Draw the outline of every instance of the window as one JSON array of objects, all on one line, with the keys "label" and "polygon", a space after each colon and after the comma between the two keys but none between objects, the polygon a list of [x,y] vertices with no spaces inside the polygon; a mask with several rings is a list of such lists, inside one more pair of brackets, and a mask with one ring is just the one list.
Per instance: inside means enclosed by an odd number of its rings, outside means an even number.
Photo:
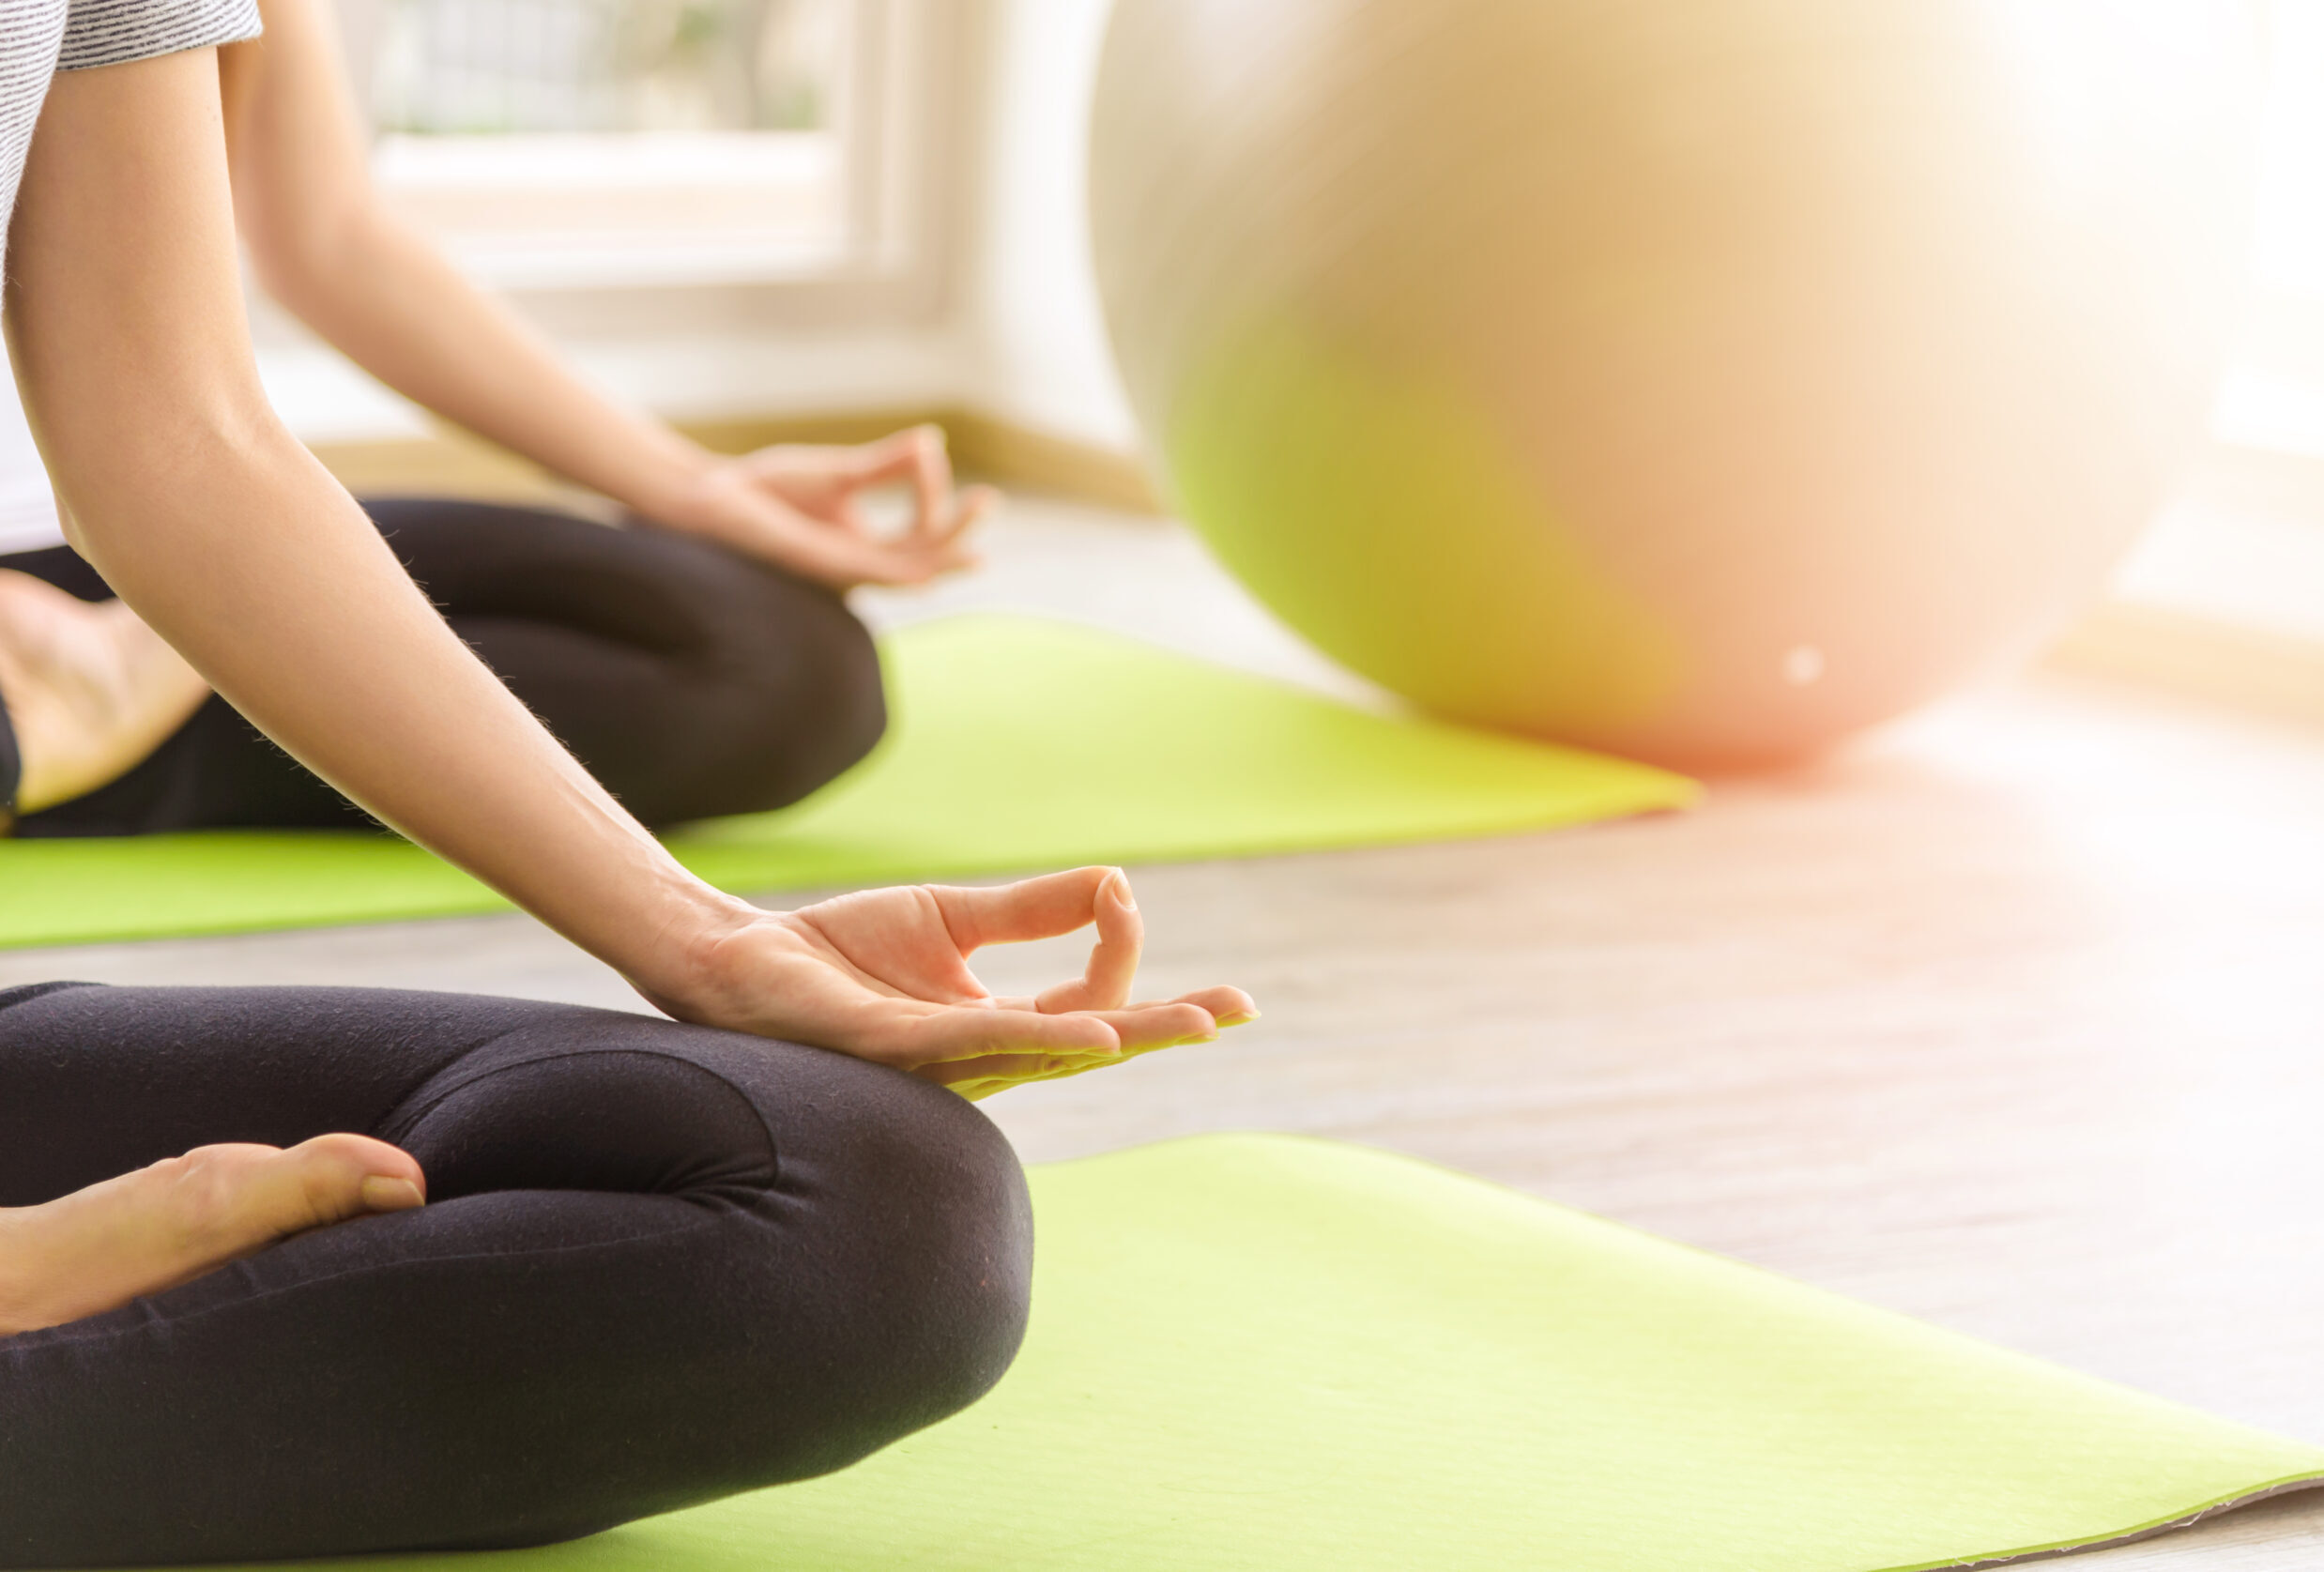
[{"label": "window", "polygon": [[[2316,0],[2267,0],[2264,7],[2267,84],[2261,117],[2261,176],[2254,258],[2256,315],[2245,358],[2247,377],[2274,385],[2289,402],[2270,417],[2267,389],[2248,387],[2226,415],[2230,430],[2244,429],[2267,445],[2280,446],[2306,427],[2319,455],[2324,451],[2324,4]],[[2306,418],[2292,414],[2291,404],[2313,406]]]},{"label": "window", "polygon": [[2214,448],[2189,492],[2161,521],[2118,581],[2118,592],[2131,601],[2305,641],[2324,642],[2324,0],[2255,0],[2266,75],[2260,115],[2260,175],[2247,328],[2214,411]]},{"label": "window", "polygon": [[385,130],[410,134],[822,131],[835,123],[832,111],[842,84],[849,6],[835,0],[388,0],[375,40],[368,86],[376,122]]},{"label": "window", "polygon": [[898,264],[896,183],[912,176],[894,156],[905,45],[923,34],[914,0],[339,0],[351,69],[380,135],[375,161],[380,182],[471,271],[497,286],[526,289],[780,282],[873,272]]}]

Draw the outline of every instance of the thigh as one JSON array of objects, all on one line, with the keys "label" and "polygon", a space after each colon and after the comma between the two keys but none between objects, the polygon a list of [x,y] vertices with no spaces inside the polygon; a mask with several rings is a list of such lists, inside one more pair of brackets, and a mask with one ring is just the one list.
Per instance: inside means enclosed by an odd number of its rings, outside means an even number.
[{"label": "thigh", "polygon": [[922,1082],[840,1056],[619,1013],[492,1000],[365,990],[80,988],[54,989],[0,1008],[0,1147],[24,1139],[43,1156],[9,1178],[18,1199],[208,1138],[287,1140],[346,1127],[402,1142],[430,1173],[428,1207],[318,1230],[120,1311],[0,1341],[8,1423],[0,1427],[0,1566],[237,1558],[543,1543],[728,1492],[826,1472],[959,1408],[998,1379],[1021,1335],[1031,1237],[1021,1177],[998,1133],[967,1104]]},{"label": "thigh", "polygon": [[610,527],[555,510],[450,498],[373,498],[362,505],[408,572],[450,618],[471,616],[538,620],[670,655],[713,658],[757,639],[780,639],[800,624],[849,617],[835,594],[715,544],[666,529]]},{"label": "thigh", "polygon": [[[885,729],[885,707],[878,658],[869,634],[834,594],[709,543],[657,529],[614,530],[556,511],[441,498],[385,498],[364,503],[388,542],[468,645],[631,811],[651,825],[779,807],[806,796],[864,757]],[[19,820],[15,832],[26,838],[151,833],[199,828],[369,828],[374,821],[214,697],[145,761],[99,791]],[[111,593],[69,547],[16,557],[14,564],[91,599]]]},{"label": "thigh", "polygon": [[0,1206],[30,1205],[201,1144],[234,1140],[286,1146],[329,1130],[376,1134],[431,1079],[486,1045],[528,1032],[556,1034],[565,1018],[604,1015],[523,1001],[420,991],[284,987],[143,988],[59,982],[0,992]]},{"label": "thigh", "polygon": [[631,810],[650,825],[780,807],[807,795],[861,759],[883,733],[886,716],[879,658],[869,633],[835,594],[713,544],[657,528],[614,529],[554,512],[486,504],[415,499],[367,503],[391,546],[465,640]]}]

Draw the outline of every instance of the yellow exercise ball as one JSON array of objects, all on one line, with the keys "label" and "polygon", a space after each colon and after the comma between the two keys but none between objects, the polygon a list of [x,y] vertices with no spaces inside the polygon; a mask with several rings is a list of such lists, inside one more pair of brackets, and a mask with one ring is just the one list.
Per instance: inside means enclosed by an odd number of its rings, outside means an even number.
[{"label": "yellow exercise ball", "polygon": [[1093,112],[1090,196],[1096,272],[1124,383],[1176,502],[1231,571],[1292,626],[1348,666],[1444,715],[1687,765],[1756,764],[1806,753],[2030,652],[2099,588],[2202,436],[2249,237],[2252,75],[2243,0],[1119,0],[1105,45]]}]

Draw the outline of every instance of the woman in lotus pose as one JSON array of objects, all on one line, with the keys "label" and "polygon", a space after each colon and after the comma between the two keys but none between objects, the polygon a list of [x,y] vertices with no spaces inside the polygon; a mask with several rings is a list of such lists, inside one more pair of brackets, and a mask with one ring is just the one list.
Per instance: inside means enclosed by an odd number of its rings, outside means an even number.
[{"label": "woman in lotus pose", "polygon": [[[368,517],[276,420],[255,378],[237,279],[221,60],[259,34],[252,0],[17,0],[0,8],[0,213],[8,212],[6,316],[17,380],[76,550],[207,686],[351,802],[472,872],[611,965],[675,1020],[452,996],[301,989],[146,990],[60,984],[0,993],[0,1566],[88,1565],[541,1543],[722,1493],[830,1471],[968,1402],[1001,1373],[1021,1332],[1030,1245],[1021,1179],[1003,1142],[965,1099],[1213,1035],[1253,1013],[1236,989],[1130,1004],[1139,919],[1117,872],[1088,869],[987,891],[879,890],[787,913],[758,909],[696,880],[556,740],[428,603]],[[993,1000],[967,968],[975,948],[1097,925],[1088,974],[1032,999]],[[855,551],[841,525],[803,538]]]},{"label": "woman in lotus pose", "polygon": [[[223,126],[237,224],[261,282],[276,298],[365,370],[448,420],[481,434],[621,506],[632,527],[613,529],[558,510],[424,497],[373,498],[363,505],[395,553],[470,647],[631,811],[650,825],[780,806],[803,797],[864,755],[884,725],[879,668],[869,636],[838,598],[855,583],[916,584],[966,563],[964,535],[993,500],[983,487],[955,493],[940,432],[923,428],[859,448],[786,447],[728,460],[594,392],[505,308],[475,288],[381,201],[369,177],[366,143],[319,0],[259,0],[266,37],[221,49]],[[0,388],[0,685],[20,755],[13,832],[25,836],[122,834],[222,826],[329,827],[368,822],[346,800],[265,740],[127,606],[63,539],[49,481],[15,402]],[[864,528],[861,494],[890,484],[910,488],[915,517],[893,539]]]}]

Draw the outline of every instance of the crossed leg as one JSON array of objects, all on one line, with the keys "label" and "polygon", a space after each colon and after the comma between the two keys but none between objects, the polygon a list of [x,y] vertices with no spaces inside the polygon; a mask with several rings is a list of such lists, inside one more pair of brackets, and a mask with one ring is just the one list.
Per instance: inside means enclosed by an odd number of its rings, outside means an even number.
[{"label": "crossed leg", "polygon": [[[837,1054],[626,1014],[485,998],[359,989],[49,986],[0,993],[0,1206],[34,1207],[208,1143],[280,1148],[224,1179],[257,1229],[315,1216],[314,1168],[355,1158],[322,1183],[320,1211],[344,1204],[400,1152],[425,1173],[427,1202],[313,1228],[113,1309],[0,1338],[0,1567],[139,1564],[543,1544],[721,1495],[831,1472],[959,1409],[997,1381],[1022,1336],[1030,1280],[1031,1225],[1022,1175],[1000,1133],[962,1098],[910,1076]],[[252,1239],[224,1228],[212,1249],[231,1254]]]},{"label": "crossed leg", "polygon": [[[880,736],[886,720],[879,661],[869,633],[835,594],[702,541],[654,528],[612,529],[552,511],[437,498],[393,498],[365,503],[389,542],[461,636],[626,806],[650,826],[778,807],[804,797],[856,763]],[[362,828],[371,820],[252,728],[116,603],[74,609],[136,657],[136,726],[115,726],[84,765],[19,806],[19,835],[116,835],[222,827]],[[86,563],[61,548],[8,559],[84,601],[110,594]]]},{"label": "crossed leg", "polygon": [[0,1210],[0,1336],[57,1325],[122,1306],[136,1298],[179,1285],[296,1234],[368,1213],[400,1211],[424,1204],[424,1176],[411,1157],[382,1142],[355,1135],[328,1133],[285,1149],[252,1143],[210,1144],[40,1204]]}]

